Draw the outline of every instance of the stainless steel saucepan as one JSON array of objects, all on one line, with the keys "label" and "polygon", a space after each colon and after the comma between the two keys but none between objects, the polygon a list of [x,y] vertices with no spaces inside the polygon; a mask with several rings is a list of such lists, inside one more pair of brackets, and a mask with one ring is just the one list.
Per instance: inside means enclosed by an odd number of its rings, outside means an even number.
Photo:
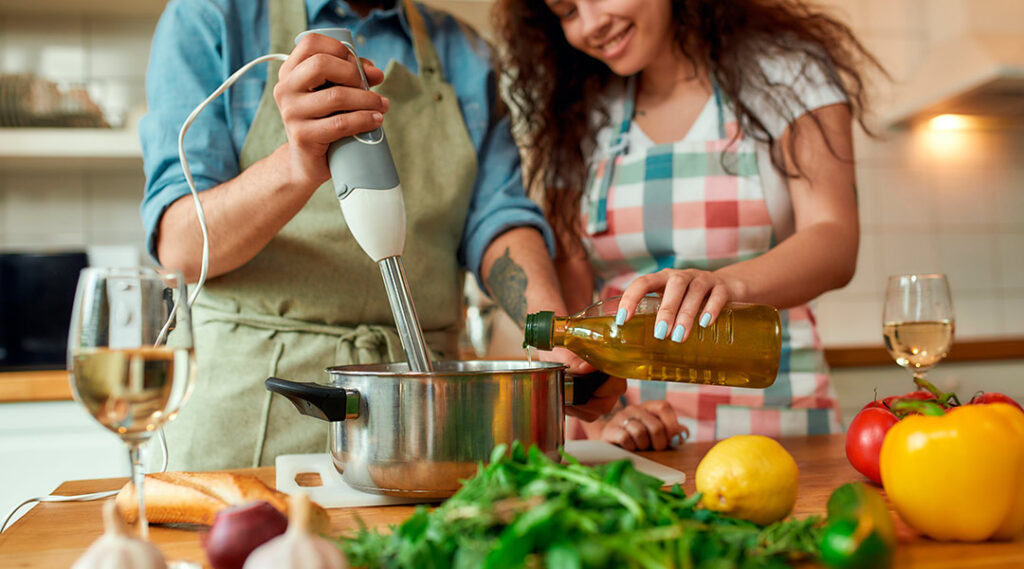
[{"label": "stainless steel saucepan", "polygon": [[397,496],[448,497],[460,488],[459,480],[473,476],[480,462],[487,462],[495,445],[517,441],[528,447],[534,445],[555,459],[564,440],[564,405],[584,403],[607,376],[567,378],[562,364],[546,362],[503,361],[433,361],[433,372],[410,372],[407,363],[338,366],[327,369],[331,385],[295,382],[273,377],[266,380],[266,389],[286,396],[301,413],[330,422],[329,440],[334,464],[347,484],[362,491]]}]

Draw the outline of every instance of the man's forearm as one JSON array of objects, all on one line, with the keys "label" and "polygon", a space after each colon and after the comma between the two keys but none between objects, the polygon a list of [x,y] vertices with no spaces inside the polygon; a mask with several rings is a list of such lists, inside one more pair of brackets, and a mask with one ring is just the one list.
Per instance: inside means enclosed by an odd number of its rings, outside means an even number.
[{"label": "man's forearm", "polygon": [[520,227],[508,231],[495,238],[485,252],[482,265],[484,280],[490,294],[520,328],[524,327],[527,313],[542,310],[551,310],[559,314],[565,314],[565,305],[561,295],[557,276],[540,232],[531,227]]},{"label": "man's forearm", "polygon": [[[251,260],[306,203],[315,188],[294,188],[283,172],[287,169],[287,153],[283,146],[269,156],[257,162],[233,179],[200,193],[210,237],[210,277],[229,272]],[[164,213],[159,225],[157,240],[157,254],[162,265],[183,271],[188,281],[193,282],[198,278],[201,262],[202,238],[193,197],[186,195],[174,202]]]}]

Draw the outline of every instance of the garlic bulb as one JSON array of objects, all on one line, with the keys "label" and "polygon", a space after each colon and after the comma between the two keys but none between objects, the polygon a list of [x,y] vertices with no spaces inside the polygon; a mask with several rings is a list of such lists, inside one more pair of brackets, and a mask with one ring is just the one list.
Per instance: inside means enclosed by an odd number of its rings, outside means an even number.
[{"label": "garlic bulb", "polygon": [[101,536],[76,560],[70,569],[167,569],[167,564],[160,550],[149,542],[132,537],[124,523],[117,513],[114,500],[107,500],[103,506],[103,514],[105,533]]},{"label": "garlic bulb", "polygon": [[244,563],[243,569],[347,569],[348,565],[343,554],[337,546],[309,531],[309,511],[310,505],[308,495],[299,493],[290,500],[289,515],[289,524],[285,533],[273,538],[252,551]]}]

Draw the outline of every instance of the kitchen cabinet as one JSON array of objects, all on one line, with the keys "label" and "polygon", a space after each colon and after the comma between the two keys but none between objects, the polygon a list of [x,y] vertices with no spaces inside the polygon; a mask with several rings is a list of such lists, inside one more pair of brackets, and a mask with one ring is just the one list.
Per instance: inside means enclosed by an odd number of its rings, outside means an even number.
[{"label": "kitchen cabinet", "polygon": [[[71,401],[0,403],[0,488],[4,489],[0,497],[0,516],[5,517],[16,506],[27,499],[48,494],[64,480],[82,478],[127,476],[130,471],[125,446],[118,437],[95,422],[78,403]],[[29,510],[27,506],[19,511],[22,515]]]},{"label": "kitchen cabinet", "polygon": [[[118,55],[118,48],[123,53],[139,53],[140,43],[147,42],[148,30],[154,26],[168,0],[48,0],[44,2],[27,2],[23,0],[0,0],[0,21],[8,18],[10,30],[19,32],[6,39],[4,47],[10,51],[5,59],[3,72],[34,72],[51,81],[58,78],[98,85],[94,98],[114,88],[124,89],[141,85],[145,52],[138,58]],[[134,127],[124,128],[0,128],[0,170],[52,172],[87,169],[142,170],[141,147]],[[39,55],[41,48],[55,41],[65,41],[54,46],[54,53]],[[24,60],[26,50],[37,54],[27,68]],[[73,72],[70,80],[61,75],[61,70]],[[49,57],[46,64],[36,68],[43,57]],[[117,47],[120,36],[126,38],[123,46]],[[106,67],[95,67],[105,61]]]}]

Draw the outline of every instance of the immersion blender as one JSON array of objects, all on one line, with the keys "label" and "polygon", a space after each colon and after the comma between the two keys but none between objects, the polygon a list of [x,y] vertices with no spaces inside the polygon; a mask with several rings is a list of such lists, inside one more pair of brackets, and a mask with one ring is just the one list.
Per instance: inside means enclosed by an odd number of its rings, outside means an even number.
[{"label": "immersion blender", "polygon": [[[342,139],[331,144],[328,150],[328,160],[332,179],[342,212],[350,231],[363,250],[379,266],[400,339],[406,354],[411,371],[427,372],[432,370],[429,355],[409,289],[402,259],[406,232],[406,211],[398,174],[382,126],[370,131]],[[328,36],[341,42],[355,57],[364,88],[368,89],[368,83],[356,52],[351,32],[342,28],[325,28],[304,32],[296,38],[296,43],[307,34],[316,33]]]}]

